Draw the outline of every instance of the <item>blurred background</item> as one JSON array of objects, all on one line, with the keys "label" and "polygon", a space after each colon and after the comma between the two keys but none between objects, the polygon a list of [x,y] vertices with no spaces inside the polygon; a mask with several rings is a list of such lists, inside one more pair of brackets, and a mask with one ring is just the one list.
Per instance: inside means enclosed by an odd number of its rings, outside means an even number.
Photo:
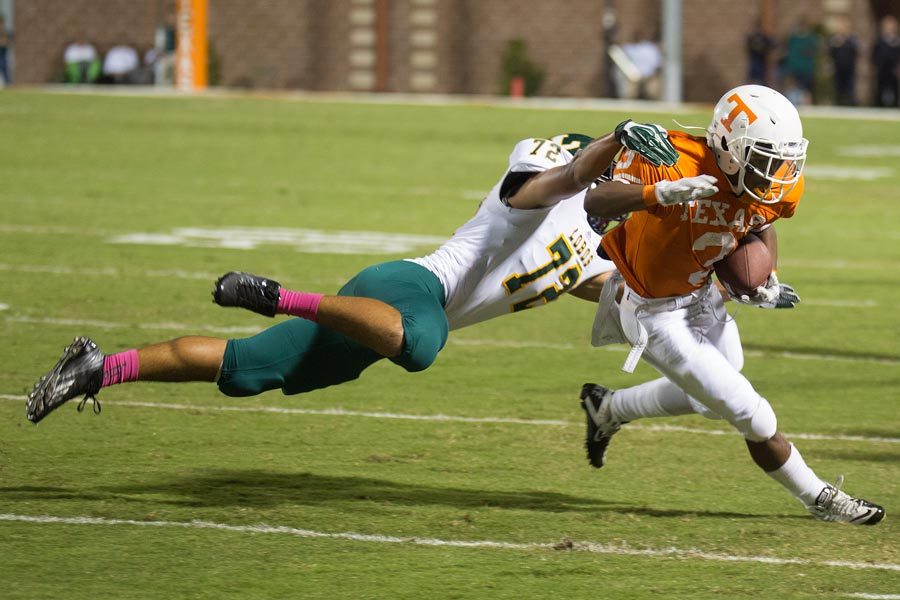
[{"label": "blurred background", "polygon": [[385,92],[642,99],[699,102],[715,101],[723,90],[751,80],[778,88],[797,104],[835,104],[896,107],[900,39],[897,34],[899,0],[595,0],[283,0],[0,0],[0,76],[6,84],[89,83],[163,85],[195,90],[210,86],[350,92]]}]

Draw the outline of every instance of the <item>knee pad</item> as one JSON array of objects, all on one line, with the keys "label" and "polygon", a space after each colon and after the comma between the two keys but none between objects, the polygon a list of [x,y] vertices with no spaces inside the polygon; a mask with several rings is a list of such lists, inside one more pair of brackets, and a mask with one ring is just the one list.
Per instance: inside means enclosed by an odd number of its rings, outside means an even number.
[{"label": "knee pad", "polygon": [[438,353],[438,349],[427,349],[423,351],[420,347],[419,351],[412,353],[402,353],[395,362],[409,372],[417,372],[425,370],[436,360]]},{"label": "knee pad", "polygon": [[694,412],[710,420],[720,420],[724,418],[721,415],[713,411],[692,397],[688,396],[688,400]]},{"label": "knee pad", "polygon": [[402,311],[404,335],[404,348],[400,355],[390,359],[410,372],[417,372],[427,369],[436,359],[438,354],[445,344],[449,333],[449,326],[447,318],[442,306],[432,299],[427,298],[412,308]]},{"label": "knee pad", "polygon": [[425,370],[435,361],[447,338],[446,333],[431,331],[424,331],[420,328],[406,327],[404,334],[404,348],[400,355],[391,359],[394,362],[410,372],[416,372]]},{"label": "knee pad", "polygon": [[758,405],[752,416],[735,424],[747,441],[760,442],[770,439],[777,431],[777,419],[773,409],[765,398],[760,397]]}]

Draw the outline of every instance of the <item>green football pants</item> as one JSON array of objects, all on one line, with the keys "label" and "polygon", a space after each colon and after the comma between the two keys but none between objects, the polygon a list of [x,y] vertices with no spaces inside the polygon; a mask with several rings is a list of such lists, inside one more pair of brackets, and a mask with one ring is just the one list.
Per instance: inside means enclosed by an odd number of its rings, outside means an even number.
[{"label": "green football pants", "polygon": [[[222,393],[231,396],[252,396],[267,390],[281,388],[284,394],[298,394],[356,379],[370,365],[385,357],[339,333],[302,318],[291,318],[248,338],[228,340],[218,385]],[[407,261],[394,261],[367,267],[341,288],[337,295],[366,297],[379,300],[393,306],[401,314],[404,333],[404,347],[402,353],[391,360],[411,372],[424,370],[433,363],[448,338],[449,325],[443,309],[444,289],[437,277],[423,266]]]}]

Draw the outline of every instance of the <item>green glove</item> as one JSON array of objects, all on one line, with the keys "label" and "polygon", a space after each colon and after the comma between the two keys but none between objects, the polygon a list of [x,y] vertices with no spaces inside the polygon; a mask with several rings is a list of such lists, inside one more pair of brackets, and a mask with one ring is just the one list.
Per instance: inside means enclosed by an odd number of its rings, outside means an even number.
[{"label": "green glove", "polygon": [[619,124],[615,130],[615,139],[623,146],[638,153],[657,167],[663,165],[672,166],[677,162],[679,155],[668,139],[668,131],[655,123],[639,124],[629,119]]}]

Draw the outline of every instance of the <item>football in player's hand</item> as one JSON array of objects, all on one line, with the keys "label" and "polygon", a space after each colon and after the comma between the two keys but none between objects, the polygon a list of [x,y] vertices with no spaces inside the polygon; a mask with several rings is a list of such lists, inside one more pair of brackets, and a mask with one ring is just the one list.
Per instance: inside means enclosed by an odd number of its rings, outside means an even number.
[{"label": "football in player's hand", "polygon": [[774,267],[772,256],[764,242],[756,235],[748,233],[739,243],[736,249],[730,254],[714,264],[714,269],[717,276],[733,296],[745,295],[751,297],[755,295],[757,287],[765,285]]}]

